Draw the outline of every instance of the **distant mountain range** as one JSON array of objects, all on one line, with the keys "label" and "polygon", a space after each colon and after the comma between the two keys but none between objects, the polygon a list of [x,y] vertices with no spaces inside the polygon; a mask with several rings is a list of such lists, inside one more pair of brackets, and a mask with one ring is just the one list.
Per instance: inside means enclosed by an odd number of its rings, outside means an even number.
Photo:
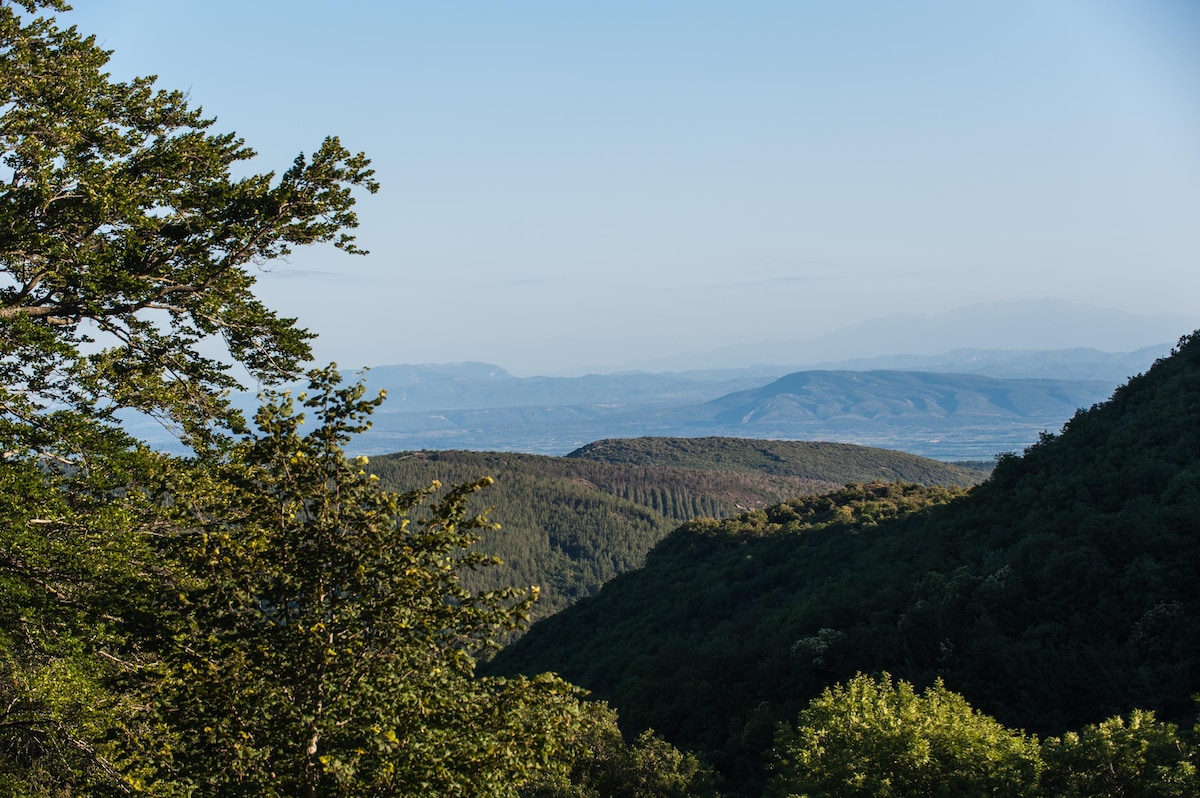
[{"label": "distant mountain range", "polygon": [[365,378],[371,390],[387,389],[389,399],[375,418],[374,428],[356,441],[356,448],[367,454],[416,449],[504,450],[559,455],[600,438],[731,436],[768,439],[827,440],[891,448],[942,459],[988,459],[1003,451],[1017,451],[1036,441],[1040,432],[1056,430],[1079,409],[1105,399],[1122,380],[1141,372],[1171,348],[1166,344],[1127,353],[1107,353],[1092,349],[1025,351],[961,349],[934,356],[897,356],[832,364],[839,367],[794,371],[785,366],[654,374],[638,373],[557,377],[515,377],[496,365],[482,364],[385,366],[367,371]]},{"label": "distant mountain range", "polygon": [[[900,355],[826,363],[803,369],[782,365],[678,372],[593,374],[577,377],[516,377],[497,365],[484,363],[389,365],[347,375],[347,379],[364,379],[370,391],[387,390],[388,400],[375,415],[373,428],[356,439],[351,449],[363,455],[426,449],[489,450],[561,455],[600,438],[732,436],[765,439],[834,441],[890,448],[939,459],[990,459],[999,452],[1018,451],[1037,440],[1041,431],[1055,431],[1078,410],[1106,398],[1117,385],[1148,367],[1171,349],[1166,343],[1120,354],[1085,348],[1046,351],[959,349],[936,355]],[[167,432],[144,423],[137,434],[168,449],[172,442]],[[257,401],[247,394],[237,399],[249,410]]]}]

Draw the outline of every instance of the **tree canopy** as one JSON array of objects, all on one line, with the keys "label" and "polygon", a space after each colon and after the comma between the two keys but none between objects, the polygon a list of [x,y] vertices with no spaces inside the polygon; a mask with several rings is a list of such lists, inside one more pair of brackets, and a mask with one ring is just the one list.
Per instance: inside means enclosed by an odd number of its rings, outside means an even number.
[{"label": "tree canopy", "polygon": [[255,271],[299,246],[327,242],[355,254],[354,189],[378,190],[368,160],[329,137],[308,157],[302,154],[280,175],[270,172],[234,177],[234,169],[256,155],[236,134],[213,132],[214,120],[190,106],[185,93],[156,89],[152,77],[116,82],[104,70],[110,54],[73,28],[61,29],[53,18],[21,16],[17,8],[64,10],[63,2],[0,2],[0,268],[0,419],[29,429],[49,407],[102,416],[121,406],[167,416],[196,440],[210,420],[229,417],[220,392],[233,386],[228,361],[201,355],[197,343],[219,337],[233,358],[266,383],[294,374],[309,355],[310,332],[266,307],[252,292]]},{"label": "tree canopy", "polygon": [[993,719],[973,710],[961,696],[948,690],[940,681],[919,695],[908,682],[895,682],[885,674],[880,680],[861,675],[844,684],[829,688],[800,713],[796,728],[782,728],[776,739],[775,773],[767,791],[768,796],[873,796],[877,798],[928,797],[966,798],[976,796],[1033,794],[1040,768],[1037,740],[1004,728]]},{"label": "tree canopy", "polygon": [[467,497],[490,480],[459,486],[431,507],[424,502],[438,485],[401,495],[381,489],[364,458],[346,459],[342,447],[380,400],[364,400],[362,386],[339,388],[332,369],[314,373],[311,395],[299,397],[316,426],[307,432],[290,396],[270,398],[256,414],[256,433],[239,442],[221,465],[176,469],[166,475],[170,524],[156,549],[176,567],[159,583],[151,626],[129,644],[152,656],[148,674],[127,676],[148,709],[134,719],[161,732],[148,741],[132,738],[126,754],[151,770],[155,783],[211,794],[359,796],[514,795],[518,786],[549,761],[579,721],[576,690],[555,678],[475,679],[475,657],[525,621],[536,592],[510,590],[476,595],[460,586],[460,572],[496,563],[471,549],[488,520],[465,513]]}]

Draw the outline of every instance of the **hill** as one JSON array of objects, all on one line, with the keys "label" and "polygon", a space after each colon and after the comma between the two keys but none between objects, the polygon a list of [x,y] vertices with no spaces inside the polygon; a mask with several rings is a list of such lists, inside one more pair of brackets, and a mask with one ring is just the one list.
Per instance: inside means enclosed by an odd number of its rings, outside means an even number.
[{"label": "hill", "polygon": [[806,371],[789,374],[763,387],[736,392],[677,412],[672,420],[739,437],[838,440],[873,446],[886,446],[938,457],[989,457],[999,452],[1020,450],[1045,430],[1057,428],[1080,407],[1086,407],[1108,396],[1114,386],[1101,382],[1034,379],[999,379],[980,375],[895,371]]},{"label": "hill", "polygon": [[566,457],[618,464],[663,466],[742,473],[766,474],[835,482],[839,486],[849,483],[884,479],[943,485],[971,485],[980,481],[980,475],[962,467],[896,451],[854,445],[822,442],[765,440],[722,437],[690,438],[649,437],[633,439],[607,439],[594,442],[569,453]]},{"label": "hill", "polygon": [[[350,451],[366,455],[425,449],[471,449],[563,455],[597,439],[677,436],[838,441],[905,451],[942,460],[991,459],[1000,452],[1018,451],[1036,441],[1041,431],[1058,428],[1079,408],[1105,399],[1122,380],[1143,370],[1170,347],[1150,347],[1133,352],[1107,353],[1091,349],[1021,351],[962,349],[931,356],[901,355],[813,365],[800,372],[797,366],[760,366],[675,373],[589,374],[577,377],[517,377],[490,363],[390,365],[345,374],[349,381],[364,380],[371,395],[384,389],[389,399],[375,415],[372,429],[356,437]],[[128,411],[121,416],[128,428],[156,448],[181,453],[179,441],[155,420]],[[249,415],[258,405],[254,394],[236,394],[232,400]],[[863,374],[867,383],[847,374]]]},{"label": "hill", "polygon": [[854,479],[903,479],[930,484],[967,485],[981,481],[983,473],[901,453],[840,444],[742,441],[727,439],[679,440],[600,441],[584,450],[641,452],[618,462],[580,455],[565,458],[511,453],[452,451],[407,452],[372,458],[370,467],[388,489],[403,490],[438,479],[447,485],[493,476],[496,484],[477,498],[477,509],[492,506],[491,517],[504,527],[481,542],[482,550],[501,558],[507,566],[466,574],[463,581],[477,590],[537,584],[543,591],[535,613],[547,616],[583,596],[594,594],[604,582],[643,563],[646,552],[680,522],[699,517],[723,518],[799,496],[829,492]]},{"label": "hill", "polygon": [[824,686],[862,672],[888,672],[923,686],[938,679],[1005,724],[1048,735],[1141,707],[1190,726],[1196,712],[1191,697],[1200,681],[1200,412],[1200,338],[1200,333],[1183,340],[1172,355],[1116,391],[1110,400],[1074,416],[1059,435],[1045,435],[1022,455],[1002,458],[991,478],[965,495],[901,485],[868,485],[792,502],[721,521],[695,520],[678,528],[650,552],[643,568],[614,579],[596,596],[538,624],[494,662],[496,672],[553,670],[615,704],[630,731],[652,726],[676,744],[708,754],[741,794],[753,795],[776,722],[789,718]]},{"label": "hill", "polygon": [[[467,401],[481,400],[499,385],[512,402],[532,389],[524,381],[505,379],[459,393],[438,394],[449,406],[439,410],[405,410],[406,404],[386,405],[376,417],[371,431],[354,442],[353,451],[370,454],[425,448],[442,449],[482,448],[561,455],[599,438],[727,436],[741,438],[834,441],[900,450],[940,459],[990,459],[999,452],[1016,451],[1035,441],[1042,431],[1057,428],[1077,410],[1109,396],[1113,382],[1033,379],[1000,379],[974,374],[884,371],[805,371],[771,379],[744,377],[736,381],[666,380],[660,374],[621,378],[583,378],[549,389],[542,400],[528,394],[524,405],[457,407]],[[756,387],[746,388],[744,383],[756,379]],[[461,390],[452,380],[447,389]],[[417,403],[431,401],[427,393]]]}]

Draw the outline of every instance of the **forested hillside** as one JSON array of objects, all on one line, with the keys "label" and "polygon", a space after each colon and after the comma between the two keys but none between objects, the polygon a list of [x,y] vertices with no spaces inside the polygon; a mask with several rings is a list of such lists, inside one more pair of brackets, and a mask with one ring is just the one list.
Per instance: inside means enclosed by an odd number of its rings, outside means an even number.
[{"label": "forested hillside", "polygon": [[681,746],[707,753],[734,783],[756,785],[777,721],[789,719],[825,686],[863,672],[886,671],[923,686],[938,679],[1005,724],[1043,734],[1057,733],[1140,707],[1189,726],[1196,715],[1192,698],[1200,677],[1200,405],[1200,336],[1194,334],[1148,372],[1120,388],[1109,401],[1077,414],[1059,435],[1047,435],[1021,457],[1003,457],[990,480],[965,495],[901,485],[855,485],[832,496],[795,501],[722,521],[695,520],[679,527],[650,553],[644,568],[613,580],[599,595],[539,624],[495,660],[497,672],[550,669],[614,702],[630,730],[653,727]]},{"label": "forested hillside", "polygon": [[566,457],[610,463],[663,466],[784,476],[799,479],[814,479],[834,482],[839,486],[849,483],[876,480],[893,480],[963,486],[977,484],[983,476],[976,471],[902,452],[839,443],[780,440],[763,440],[722,437],[683,438],[675,437],[645,437],[633,439],[609,439],[593,442],[570,453]]},{"label": "forested hillside", "polygon": [[[680,522],[699,517],[723,518],[799,496],[827,493],[854,479],[904,479],[928,484],[971,485],[983,478],[981,472],[896,452],[841,444],[749,441],[710,439],[649,439],[599,442],[566,458],[510,453],[446,451],[400,453],[371,459],[370,467],[385,487],[398,490],[437,479],[449,486],[491,475],[496,483],[473,499],[473,509],[493,508],[492,516],[503,528],[485,534],[480,550],[503,559],[505,566],[463,574],[464,584],[477,590],[536,585],[542,590],[534,615],[542,618],[595,591],[612,577],[641,565],[648,550]],[[619,450],[627,454],[608,463],[603,459]]]}]

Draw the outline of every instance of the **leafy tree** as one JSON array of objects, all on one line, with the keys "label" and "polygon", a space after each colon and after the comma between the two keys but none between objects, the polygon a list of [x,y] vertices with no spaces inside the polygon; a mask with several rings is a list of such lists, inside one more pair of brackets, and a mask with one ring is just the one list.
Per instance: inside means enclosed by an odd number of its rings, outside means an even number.
[{"label": "leafy tree", "polygon": [[116,406],[132,407],[173,418],[195,440],[203,440],[207,422],[229,416],[220,393],[234,385],[226,363],[201,355],[195,346],[204,338],[222,338],[233,358],[267,382],[292,373],[308,357],[311,334],[265,307],[252,293],[253,268],[288,254],[293,246],[329,242],[349,252],[359,252],[347,230],[356,226],[352,189],[377,190],[367,159],[328,138],[309,159],[302,155],[277,179],[273,172],[233,178],[232,168],[255,155],[234,133],[210,133],[212,123],[179,92],[155,90],[152,77],[116,83],[103,70],[110,54],[72,28],[61,30],[52,18],[23,18],[17,11],[66,10],[63,0],[0,0],[0,138],[4,178],[0,185],[0,383],[0,417],[9,435],[52,423],[38,415],[53,405],[106,418]]},{"label": "leafy tree", "polygon": [[800,713],[795,728],[782,728],[777,737],[775,775],[766,794],[772,796],[874,796],[892,798],[902,796],[973,796],[1034,794],[1040,765],[1037,740],[1007,729],[989,717],[972,709],[962,697],[946,689],[940,681],[919,695],[908,682],[894,682],[886,673],[880,680],[863,675],[827,690]]},{"label": "leafy tree", "polygon": [[[496,635],[521,623],[532,597],[511,592],[476,596],[460,587],[459,570],[488,564],[468,547],[485,522],[463,512],[472,484],[427,507],[428,490],[400,496],[381,490],[360,465],[346,463],[341,446],[374,406],[358,389],[336,390],[331,370],[318,375],[310,407],[321,423],[306,437],[289,401],[268,400],[253,434],[225,402],[233,361],[267,384],[296,374],[309,355],[310,333],[265,307],[253,294],[254,271],[299,245],[330,243],[354,254],[354,189],[377,190],[368,161],[330,139],[281,174],[232,175],[254,153],[233,134],[211,133],[212,123],[180,93],[155,90],[152,77],[116,83],[103,70],[109,56],[94,41],[37,13],[67,9],[62,0],[0,0],[0,532],[0,790],[7,794],[508,795],[549,761],[578,713],[574,689],[553,678],[476,679],[473,659]],[[149,413],[178,428],[199,456],[186,461],[150,453],[122,432],[114,414],[124,407]],[[199,344],[222,339],[230,358],[206,357]]]},{"label": "leafy tree", "polygon": [[139,448],[112,420],[119,407],[139,409],[175,425],[200,450],[215,453],[221,429],[241,423],[222,395],[234,385],[228,363],[200,354],[202,339],[222,338],[232,358],[266,383],[294,373],[308,355],[310,334],[267,308],[252,295],[253,270],[303,244],[328,242],[354,253],[354,189],[376,190],[368,162],[329,138],[311,158],[300,157],[277,179],[271,172],[234,179],[232,170],[255,154],[233,134],[210,133],[212,123],[180,93],[155,90],[152,77],[117,83],[103,71],[109,55],[90,38],[37,14],[67,9],[62,0],[0,0],[0,490],[0,779],[13,794],[85,789],[92,782],[112,784],[126,767],[114,758],[107,731],[121,726],[131,733],[129,698],[113,686],[121,675],[144,668],[143,652],[128,643],[133,618],[146,611],[139,597],[162,570],[151,542],[160,530],[163,509],[143,487],[172,464]]},{"label": "leafy tree", "polygon": [[475,655],[524,622],[536,592],[503,591],[475,596],[460,586],[459,573],[496,562],[470,549],[487,519],[465,515],[466,499],[490,480],[456,488],[433,507],[421,504],[437,486],[403,495],[382,490],[362,459],[348,461],[341,448],[381,399],[363,400],[361,386],[339,389],[333,368],[313,374],[312,396],[300,397],[319,423],[302,435],[303,418],[285,395],[266,402],[255,417],[259,432],[236,445],[227,463],[171,473],[164,487],[172,499],[173,528],[161,539],[160,550],[179,567],[161,587],[154,639],[140,638],[138,645],[158,645],[156,664],[139,683],[149,710],[146,726],[163,730],[155,739],[131,738],[128,758],[153,765],[150,775],[159,792],[171,785],[184,793],[269,796],[337,796],[514,795],[518,786],[549,761],[578,721],[576,690],[552,677],[477,680],[473,675]]},{"label": "leafy tree", "polygon": [[128,489],[132,482],[146,477],[161,459],[131,446],[117,431],[98,429],[77,418],[67,442],[80,454],[65,461],[11,453],[0,462],[0,793],[15,795],[43,795],[117,781],[122,768],[106,745],[107,731],[130,717],[135,702],[111,686],[121,673],[141,667],[143,654],[124,645],[126,619],[143,610],[145,576],[162,570],[149,541],[158,528],[161,509],[146,492]]},{"label": "leafy tree", "polygon": [[563,759],[569,763],[569,771],[544,773],[521,790],[521,798],[686,798],[690,796],[715,796],[712,775],[693,755],[681,752],[650,730],[642,732],[632,744],[626,742],[617,724],[617,713],[603,702],[589,702],[583,706],[584,725],[573,737]]},{"label": "leafy tree", "polygon": [[1042,788],[1045,795],[1066,798],[1180,798],[1200,794],[1196,749],[1181,738],[1174,724],[1157,721],[1151,711],[1135,710],[1126,717],[1119,716],[1045,741],[1042,752],[1047,766]]}]

